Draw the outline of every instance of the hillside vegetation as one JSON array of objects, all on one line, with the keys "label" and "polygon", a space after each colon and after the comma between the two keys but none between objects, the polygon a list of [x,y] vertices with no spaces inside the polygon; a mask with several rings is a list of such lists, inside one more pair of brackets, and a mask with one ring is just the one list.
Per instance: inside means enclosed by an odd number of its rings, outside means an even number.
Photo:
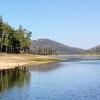
[{"label": "hillside vegetation", "polygon": [[73,47],[67,46],[58,42],[48,39],[37,39],[39,40],[34,40],[33,39],[32,44],[30,48],[32,53],[37,54],[44,54],[42,55],[51,54],[49,55],[58,54],[79,54],[85,51],[82,49]]}]

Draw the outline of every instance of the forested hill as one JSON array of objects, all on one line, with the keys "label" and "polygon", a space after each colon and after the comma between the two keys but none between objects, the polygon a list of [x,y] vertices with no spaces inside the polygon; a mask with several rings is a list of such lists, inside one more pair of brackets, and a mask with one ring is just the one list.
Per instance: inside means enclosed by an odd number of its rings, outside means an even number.
[{"label": "forested hill", "polygon": [[39,53],[40,54],[44,52],[44,55],[47,51],[47,53],[51,51],[52,53],[57,54],[79,54],[85,50],[82,49],[73,47],[67,46],[61,43],[48,39],[37,39],[39,40],[34,40],[33,39],[32,44],[30,48],[33,53]]}]

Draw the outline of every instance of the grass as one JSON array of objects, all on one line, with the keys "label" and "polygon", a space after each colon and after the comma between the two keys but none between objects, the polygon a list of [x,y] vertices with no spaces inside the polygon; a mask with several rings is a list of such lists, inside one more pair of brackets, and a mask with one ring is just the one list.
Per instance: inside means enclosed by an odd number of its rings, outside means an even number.
[{"label": "grass", "polygon": [[54,58],[33,58],[29,60],[40,62],[54,62],[63,60],[64,59]]}]

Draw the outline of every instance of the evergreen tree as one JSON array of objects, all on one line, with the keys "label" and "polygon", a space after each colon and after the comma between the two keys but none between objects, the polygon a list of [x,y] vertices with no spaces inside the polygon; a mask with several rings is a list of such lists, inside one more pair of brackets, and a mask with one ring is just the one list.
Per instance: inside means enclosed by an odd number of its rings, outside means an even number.
[{"label": "evergreen tree", "polygon": [[31,38],[30,40],[32,33],[33,32],[28,31],[25,29],[20,25],[18,29],[16,30],[10,26],[7,22],[4,23],[2,19],[2,17],[0,17],[0,51],[3,52],[7,52],[12,53],[10,52],[17,53],[21,51],[21,50],[26,53],[28,52],[31,42]]}]

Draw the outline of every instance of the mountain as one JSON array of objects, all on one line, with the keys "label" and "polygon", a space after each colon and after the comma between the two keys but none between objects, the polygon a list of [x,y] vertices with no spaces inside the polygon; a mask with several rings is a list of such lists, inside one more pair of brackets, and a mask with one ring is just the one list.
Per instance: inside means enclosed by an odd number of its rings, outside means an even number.
[{"label": "mountain", "polygon": [[34,40],[33,39],[32,44],[30,48],[31,51],[35,52],[39,49],[41,48],[45,48],[49,49],[50,48],[56,51],[57,54],[78,54],[84,51],[83,49],[72,47],[68,46],[58,42],[48,39],[37,39],[39,40]]},{"label": "mountain", "polygon": [[89,52],[93,52],[99,54],[100,54],[100,45],[98,45],[94,47],[90,49],[89,48]]}]

